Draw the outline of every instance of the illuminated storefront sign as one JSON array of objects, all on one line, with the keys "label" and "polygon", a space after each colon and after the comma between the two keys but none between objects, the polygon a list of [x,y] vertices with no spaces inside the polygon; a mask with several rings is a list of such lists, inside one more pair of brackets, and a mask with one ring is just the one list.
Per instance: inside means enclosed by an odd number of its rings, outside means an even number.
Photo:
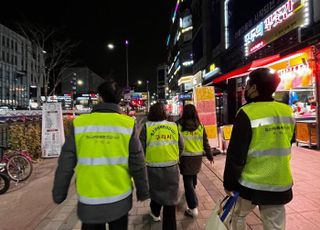
[{"label": "illuminated storefront sign", "polygon": [[288,0],[288,1],[276,9],[263,20],[259,23],[244,36],[244,40],[245,54],[247,56],[251,54],[264,47],[264,46],[282,36],[295,28],[307,26],[309,23],[309,19],[310,15],[309,10],[309,0]]},{"label": "illuminated storefront sign", "polygon": [[281,80],[279,85],[276,91],[285,91],[293,89],[302,88],[307,88],[312,86],[313,77],[312,79],[314,65],[313,50],[311,46],[302,50],[297,51],[297,52],[277,61],[266,66],[272,69],[276,70],[279,75]]}]

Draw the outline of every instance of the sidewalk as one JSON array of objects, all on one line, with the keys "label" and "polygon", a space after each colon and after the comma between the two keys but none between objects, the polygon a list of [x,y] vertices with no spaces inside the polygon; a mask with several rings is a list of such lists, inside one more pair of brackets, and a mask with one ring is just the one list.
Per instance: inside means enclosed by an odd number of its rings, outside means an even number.
[{"label": "sidewalk", "polygon": [[[293,188],[294,194],[294,200],[286,206],[287,214],[287,230],[316,230],[320,228],[320,151],[311,150],[293,146],[293,156],[291,162],[295,184]],[[186,205],[183,188],[181,183],[181,198],[177,210],[177,215],[178,229],[186,230],[199,229],[204,229],[207,221],[216,202],[223,198],[225,194],[222,183],[222,178],[225,159],[224,155],[215,156],[215,165],[204,164],[201,171],[198,176],[197,192],[199,200],[199,214],[198,218],[194,219],[183,215]],[[53,230],[54,229],[72,229],[77,230],[81,229],[81,222],[78,220],[75,212],[76,196],[72,195],[64,204],[59,206],[50,213],[37,229]],[[129,230],[149,229],[154,230],[161,229],[161,223],[154,223],[148,215],[149,211],[149,201],[139,202],[135,201],[129,216]],[[248,229],[255,230],[263,230],[258,209],[255,209],[255,212],[250,214],[247,219]]]}]

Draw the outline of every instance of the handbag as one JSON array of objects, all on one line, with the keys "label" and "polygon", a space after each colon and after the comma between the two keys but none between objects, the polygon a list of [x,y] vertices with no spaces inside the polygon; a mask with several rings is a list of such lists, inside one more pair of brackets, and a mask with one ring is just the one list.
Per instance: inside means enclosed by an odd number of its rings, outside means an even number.
[{"label": "handbag", "polygon": [[227,196],[220,202],[216,204],[206,226],[205,230],[226,230],[230,229],[231,220],[232,218],[232,214],[231,210],[233,210],[235,206],[237,200],[239,196],[239,192],[235,192],[232,196]]}]

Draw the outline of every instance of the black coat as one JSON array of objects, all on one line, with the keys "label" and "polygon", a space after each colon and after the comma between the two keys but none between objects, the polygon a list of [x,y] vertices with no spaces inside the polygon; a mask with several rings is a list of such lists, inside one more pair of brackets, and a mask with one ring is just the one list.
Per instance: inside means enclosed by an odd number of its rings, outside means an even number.
[{"label": "black coat", "polygon": [[[247,160],[247,156],[252,136],[251,124],[249,119],[247,115],[241,109],[237,115],[235,121],[230,141],[228,148],[225,168],[224,175],[224,188],[229,191],[240,191],[240,196],[245,199],[251,200],[253,204],[260,205],[279,205],[289,203],[292,199],[292,189],[282,192],[276,192],[260,191],[248,188],[243,186],[238,183]],[[254,99],[254,102],[263,101],[273,101],[273,98],[264,98],[258,97]]]}]

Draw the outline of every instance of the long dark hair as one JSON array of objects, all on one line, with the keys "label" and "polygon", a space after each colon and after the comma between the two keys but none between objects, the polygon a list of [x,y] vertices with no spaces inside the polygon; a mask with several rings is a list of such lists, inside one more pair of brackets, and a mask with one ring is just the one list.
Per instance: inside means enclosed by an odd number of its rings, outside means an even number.
[{"label": "long dark hair", "polygon": [[167,115],[165,105],[161,103],[158,102],[150,107],[150,109],[149,113],[147,117],[148,121],[162,121],[167,119]]},{"label": "long dark hair", "polygon": [[[198,113],[195,106],[191,104],[189,104],[184,106],[182,115],[178,122],[182,127],[182,131],[193,131],[198,128],[198,127],[201,123],[199,118]],[[189,127],[190,123],[191,122],[194,129],[190,130],[187,128],[187,124]]]}]

